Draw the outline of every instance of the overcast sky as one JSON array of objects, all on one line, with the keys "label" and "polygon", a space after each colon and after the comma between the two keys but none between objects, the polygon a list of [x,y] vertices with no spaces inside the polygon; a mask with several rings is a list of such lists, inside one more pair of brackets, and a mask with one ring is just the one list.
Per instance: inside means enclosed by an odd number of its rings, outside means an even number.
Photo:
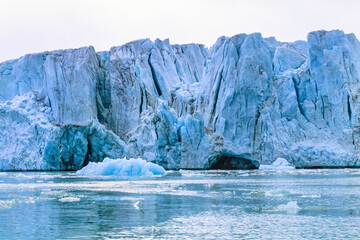
[{"label": "overcast sky", "polygon": [[306,39],[307,32],[323,29],[327,30],[336,29],[341,29],[348,33],[352,32],[360,37],[360,1],[354,0],[211,0],[91,0],[0,0],[0,62],[9,59],[17,58],[27,53],[41,52],[47,50],[70,48],[92,45],[98,51],[107,50],[112,46],[118,46],[130,41],[143,38],[160,39],[170,38],[170,43],[186,43],[195,42],[211,46],[220,35],[230,36],[240,33],[246,33],[261,32],[264,37],[274,36],[281,41],[294,41],[300,39]]}]

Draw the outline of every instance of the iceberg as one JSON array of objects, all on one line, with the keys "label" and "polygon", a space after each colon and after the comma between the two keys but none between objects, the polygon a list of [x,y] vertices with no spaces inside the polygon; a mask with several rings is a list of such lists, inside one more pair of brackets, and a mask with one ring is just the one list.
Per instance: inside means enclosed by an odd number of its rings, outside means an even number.
[{"label": "iceberg", "polygon": [[95,163],[96,162],[91,162],[86,166],[80,170],[75,173],[80,176],[109,176],[119,178],[135,178],[151,176],[161,176],[167,174],[164,168],[158,165],[144,160],[139,158],[135,159],[131,158],[129,161],[125,158],[119,159],[115,159],[105,158],[103,162]]},{"label": "iceberg", "polygon": [[295,169],[295,167],[289,163],[286,159],[282,158],[278,158],[270,165],[261,165],[259,166],[259,170],[288,170]]},{"label": "iceberg", "polygon": [[291,214],[297,214],[301,209],[302,211],[301,207],[299,207],[296,201],[291,201],[286,204],[282,204],[280,205],[276,208],[274,209],[281,212],[285,212]]}]

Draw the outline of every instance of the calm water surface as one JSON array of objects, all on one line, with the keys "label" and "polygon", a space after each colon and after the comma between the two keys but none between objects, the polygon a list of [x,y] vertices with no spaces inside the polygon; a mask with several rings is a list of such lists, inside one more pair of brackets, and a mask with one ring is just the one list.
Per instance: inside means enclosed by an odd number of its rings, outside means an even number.
[{"label": "calm water surface", "polygon": [[0,173],[0,239],[138,239],[316,239],[360,239],[360,169],[338,169],[333,170],[245,171],[191,171],[169,172],[168,176],[135,180],[78,177],[72,172],[61,173],[41,172],[19,173]]}]

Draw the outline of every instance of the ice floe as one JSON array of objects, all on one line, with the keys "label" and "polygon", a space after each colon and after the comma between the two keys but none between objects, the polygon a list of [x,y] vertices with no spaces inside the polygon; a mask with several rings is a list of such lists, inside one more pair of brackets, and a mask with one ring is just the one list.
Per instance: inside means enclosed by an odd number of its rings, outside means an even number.
[{"label": "ice floe", "polygon": [[58,200],[61,202],[76,202],[80,201],[80,198],[76,197],[65,197]]}]

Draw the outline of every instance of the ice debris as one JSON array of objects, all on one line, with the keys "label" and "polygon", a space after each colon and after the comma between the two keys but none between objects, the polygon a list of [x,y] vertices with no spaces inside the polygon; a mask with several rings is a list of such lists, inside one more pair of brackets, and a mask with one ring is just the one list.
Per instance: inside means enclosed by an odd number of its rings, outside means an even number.
[{"label": "ice debris", "polygon": [[295,169],[295,167],[289,163],[286,159],[282,158],[277,158],[275,162],[274,162],[270,165],[261,165],[259,166],[259,170],[288,170]]},{"label": "ice debris", "polygon": [[76,197],[63,197],[65,198],[60,198],[59,201],[62,202],[77,202],[81,200],[80,198]]},{"label": "ice debris", "polygon": [[296,214],[297,212],[301,210],[302,209],[298,206],[296,201],[291,201],[286,204],[282,204],[277,207],[276,210],[281,211],[279,212],[284,212],[292,214]]}]

